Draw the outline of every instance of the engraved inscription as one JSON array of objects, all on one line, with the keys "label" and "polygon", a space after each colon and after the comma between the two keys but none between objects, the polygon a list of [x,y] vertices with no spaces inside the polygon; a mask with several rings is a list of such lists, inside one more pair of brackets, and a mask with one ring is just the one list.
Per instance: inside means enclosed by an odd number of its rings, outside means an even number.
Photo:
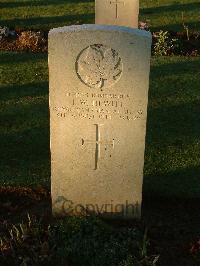
[{"label": "engraved inscription", "polygon": [[63,118],[72,117],[75,119],[84,119],[95,120],[93,119],[107,120],[118,119],[128,121],[140,119],[143,115],[143,111],[137,103],[138,108],[136,110],[134,107],[135,104],[131,96],[127,94],[117,94],[95,93],[86,93],[72,92],[68,92],[66,95],[68,99],[66,105],[58,106],[52,106],[53,110],[59,118]]},{"label": "engraved inscription", "polygon": [[95,44],[91,45],[83,50],[81,52],[78,56],[76,63],[76,71],[79,78],[84,84],[90,87],[95,89],[99,89],[103,90],[103,88],[107,88],[113,86],[120,78],[122,74],[122,61],[118,53],[113,49],[108,47],[101,44]]},{"label": "engraved inscription", "polygon": [[111,6],[113,4],[115,4],[115,10],[116,8],[115,13],[116,11],[115,17],[117,20],[118,16],[118,5],[121,4],[125,5],[124,1],[114,0],[116,1],[110,1]]},{"label": "engraved inscription", "polygon": [[[104,124],[94,124],[94,125],[96,128],[96,139],[94,140],[86,140],[82,139],[82,145],[89,144],[95,144],[95,161],[94,170],[97,170],[98,168],[99,159],[101,158],[101,150],[103,146],[105,151],[106,151],[108,146],[111,146],[114,150],[114,139],[110,141],[102,140],[101,137],[100,127],[104,126],[102,125]],[[112,156],[111,154],[110,157]]]}]

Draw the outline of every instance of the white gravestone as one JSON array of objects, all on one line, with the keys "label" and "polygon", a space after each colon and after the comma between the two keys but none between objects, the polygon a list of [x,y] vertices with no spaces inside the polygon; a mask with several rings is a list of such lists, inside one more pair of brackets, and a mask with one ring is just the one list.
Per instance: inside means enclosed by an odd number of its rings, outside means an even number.
[{"label": "white gravestone", "polygon": [[134,28],[138,28],[139,5],[139,0],[96,0],[95,5],[95,22],[96,24],[107,25],[114,25],[125,26]]},{"label": "white gravestone", "polygon": [[59,28],[51,30],[49,34],[49,62],[50,96],[51,151],[51,162],[52,202],[54,215],[59,215],[96,213],[111,217],[119,216],[126,218],[140,217],[142,194],[143,173],[145,142],[149,76],[151,43],[151,33],[124,27],[92,25],[83,25]]}]

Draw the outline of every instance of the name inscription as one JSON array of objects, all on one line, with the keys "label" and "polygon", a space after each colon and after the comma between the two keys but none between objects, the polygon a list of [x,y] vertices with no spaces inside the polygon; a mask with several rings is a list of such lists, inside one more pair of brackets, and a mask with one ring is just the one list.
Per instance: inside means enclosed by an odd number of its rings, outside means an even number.
[{"label": "name inscription", "polygon": [[66,106],[54,106],[52,111],[56,112],[57,117],[62,118],[72,117],[76,119],[90,119],[88,120],[99,119],[105,120],[120,119],[127,121],[134,120],[141,118],[143,114],[143,110],[139,109],[140,110],[134,110],[134,103],[132,98],[127,94],[116,94],[94,93],[78,93],[68,92],[66,95],[68,98]]}]

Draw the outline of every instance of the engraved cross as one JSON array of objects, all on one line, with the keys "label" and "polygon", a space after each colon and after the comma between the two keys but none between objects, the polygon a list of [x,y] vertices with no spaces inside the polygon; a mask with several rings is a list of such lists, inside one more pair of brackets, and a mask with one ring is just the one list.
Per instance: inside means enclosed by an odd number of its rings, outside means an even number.
[{"label": "engraved cross", "polygon": [[116,20],[118,17],[118,4],[122,4],[125,5],[124,1],[116,0],[114,1],[110,1],[110,4],[115,4],[116,6]]},{"label": "engraved cross", "polygon": [[95,165],[94,170],[97,170],[98,168],[98,163],[101,156],[101,151],[102,145],[105,145],[105,150],[107,149],[106,146],[112,146],[113,150],[114,148],[114,139],[109,141],[103,140],[102,141],[101,136],[100,127],[104,126],[102,125],[104,124],[97,125],[99,124],[94,124],[94,125],[96,128],[96,140],[86,140],[82,139],[82,145],[87,144],[94,144],[96,145],[95,152]]}]

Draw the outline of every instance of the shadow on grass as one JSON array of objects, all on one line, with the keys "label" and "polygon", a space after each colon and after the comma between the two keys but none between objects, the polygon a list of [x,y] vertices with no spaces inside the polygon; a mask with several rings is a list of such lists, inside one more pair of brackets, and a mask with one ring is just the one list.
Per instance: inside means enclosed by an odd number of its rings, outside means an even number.
[{"label": "shadow on grass", "polygon": [[195,2],[193,3],[183,4],[179,4],[175,3],[171,5],[157,6],[159,7],[142,8],[141,11],[142,15],[150,14],[154,14],[163,13],[161,14],[168,12],[170,13],[180,11],[189,11],[200,10],[200,4],[199,2]]},{"label": "shadow on grass", "polygon": [[[7,134],[0,134],[1,142],[0,146],[3,153],[1,156],[1,168],[5,167],[5,171],[8,166],[12,170],[13,168],[13,176],[15,176],[14,170],[16,170],[23,173],[23,168],[28,169],[30,165],[34,166],[37,168],[44,164],[44,161],[47,165],[50,157],[49,138],[49,126],[48,119],[45,120],[40,118],[40,125],[37,125],[37,121],[31,121],[30,124],[27,120],[25,125],[21,125],[25,129],[20,131],[16,133],[14,130]],[[16,125],[10,125],[12,131],[12,126],[14,127]],[[44,117],[44,114],[47,118],[47,114],[42,113]],[[6,141],[3,140],[6,136]],[[31,114],[28,115],[31,117]],[[36,117],[39,118],[39,116]]]},{"label": "shadow on grass", "polygon": [[[29,27],[30,29],[34,27],[35,28],[41,29],[46,28],[46,29],[55,25],[55,26],[59,24],[59,26],[64,25],[79,24],[86,23],[84,24],[90,23],[95,20],[94,19],[94,13],[89,13],[91,14],[84,14],[68,15],[64,16],[46,17],[38,17],[19,19],[15,19],[1,20],[1,25],[3,25],[11,27],[17,27],[15,26],[22,27]],[[50,24],[51,26],[48,25]]]},{"label": "shadow on grass", "polygon": [[19,100],[22,98],[29,99],[32,97],[36,96],[38,97],[43,96],[48,94],[48,82],[46,81],[43,82],[33,83],[21,85],[16,85],[5,86],[1,87],[1,99],[2,101],[11,100]]},{"label": "shadow on grass", "polygon": [[12,65],[16,63],[17,64],[23,62],[35,61],[40,60],[45,60],[47,59],[47,55],[44,53],[34,53],[16,52],[2,52],[1,50],[0,56],[0,60],[1,64],[5,64],[8,65],[8,64]]},{"label": "shadow on grass", "polygon": [[200,197],[200,160],[198,164],[198,159],[200,156],[199,147],[200,139],[200,116],[199,118],[200,109],[198,100],[186,104],[182,104],[174,106],[163,106],[159,108],[150,108],[148,115],[147,135],[146,144],[146,151],[144,189],[145,193],[155,194],[157,196],[164,196],[169,197],[172,195],[182,197]]},{"label": "shadow on grass", "polygon": [[182,149],[183,145],[190,144],[194,141],[200,141],[200,118],[199,113],[200,115],[200,110],[199,101],[195,100],[193,102],[189,102],[185,104],[181,104],[173,106],[163,106],[156,108],[149,108],[148,115],[147,138],[147,143],[155,147],[158,146],[162,146],[162,151],[169,146],[175,147]]},{"label": "shadow on grass", "polygon": [[[200,12],[200,3],[196,2],[192,3],[184,4],[179,4],[175,3],[171,5],[167,6],[162,6],[145,8],[141,9],[140,16],[145,17],[149,15],[158,16],[168,16],[174,13],[179,14],[180,19],[180,23],[178,24],[170,24],[153,27],[153,18],[152,21],[152,26],[150,26],[150,28],[151,32],[160,31],[160,29],[167,31],[180,32],[185,31],[181,18],[181,12],[184,12],[185,20],[188,20],[188,16],[190,16],[186,13],[194,11],[192,12],[195,12],[189,22],[185,21],[185,23],[189,28],[189,34],[191,31],[198,32],[199,32],[200,28],[200,22],[198,18],[197,12]],[[196,12],[196,17],[195,15]]]},{"label": "shadow on grass", "polygon": [[200,96],[199,92],[200,74],[198,74],[200,67],[200,61],[197,59],[189,61],[187,58],[183,58],[182,61],[176,62],[172,59],[167,64],[163,58],[151,67],[150,97],[149,101],[147,131],[144,188],[145,193],[154,194],[158,196],[163,196],[178,195],[184,197],[200,197],[200,162],[198,158],[200,157],[200,133],[200,107],[199,102]]},{"label": "shadow on grass", "polygon": [[50,166],[50,150],[49,141],[50,137],[49,128],[49,117],[48,100],[46,99],[39,100],[36,96],[34,101],[29,99],[25,103],[11,104],[0,117],[4,127],[0,134],[0,148],[1,152],[0,157],[0,174],[1,184],[27,185],[30,186],[31,184],[38,185],[45,185],[49,186]]},{"label": "shadow on grass", "polygon": [[[196,100],[200,97],[199,90],[200,78],[200,60],[197,58],[193,60],[189,60],[189,58],[185,57],[180,57],[179,62],[173,60],[173,57],[171,57],[171,62],[166,63],[167,58],[165,58],[160,61],[158,61],[154,65],[155,57],[152,61],[150,80],[149,103],[149,107],[157,101],[157,108],[162,104],[163,109],[168,107],[172,98],[173,100],[173,105],[177,105],[177,109],[178,108],[182,109],[180,105],[182,105],[183,101],[193,106],[196,104]],[[185,106],[186,108],[188,110],[187,106]]]},{"label": "shadow on grass", "polygon": [[[150,27],[151,32],[161,31],[160,30],[162,29],[163,31],[180,32],[185,32],[185,30],[182,24],[182,23],[178,24],[173,24],[163,25],[160,27]],[[195,33],[199,34],[200,26],[200,21],[196,21],[194,22],[187,22],[186,24],[189,28],[189,35]]]},{"label": "shadow on grass", "polygon": [[144,177],[143,193],[144,197],[152,197],[171,198],[169,197],[178,198],[183,198],[187,199],[192,198],[200,198],[200,164],[199,166],[195,166],[188,168],[181,168],[163,175],[149,175]]},{"label": "shadow on grass", "polygon": [[[156,65],[151,66],[151,75],[150,73],[151,79],[155,81],[156,78],[164,77],[173,75],[190,74],[196,73],[198,76],[198,71],[200,74],[200,60],[189,61],[185,61],[187,57],[182,57],[183,59],[183,61],[175,62],[173,60],[169,63],[167,63]],[[163,57],[163,59],[168,59],[171,57]]]},{"label": "shadow on grass", "polygon": [[87,3],[94,2],[91,0],[64,0],[66,1],[62,0],[53,0],[39,1],[35,0],[37,1],[17,2],[8,2],[0,3],[0,8],[14,8],[23,7],[40,6],[57,5],[79,3]]}]

